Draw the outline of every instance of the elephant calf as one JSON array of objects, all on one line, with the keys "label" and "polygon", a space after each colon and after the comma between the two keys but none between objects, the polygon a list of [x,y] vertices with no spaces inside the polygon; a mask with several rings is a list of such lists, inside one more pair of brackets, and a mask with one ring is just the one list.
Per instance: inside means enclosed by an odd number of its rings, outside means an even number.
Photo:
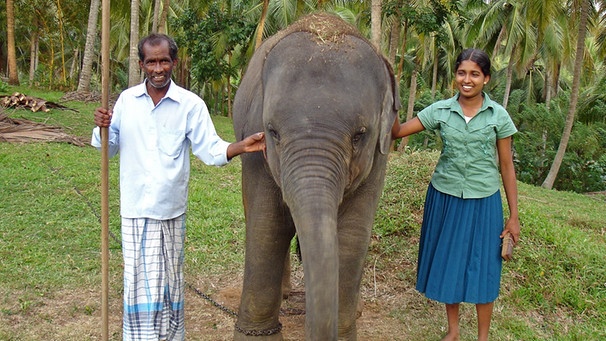
[{"label": "elephant calf", "polygon": [[399,109],[399,98],[391,67],[381,54],[354,28],[337,17],[322,13],[309,15],[268,39],[257,49],[250,62],[234,101],[234,124],[237,140],[261,130],[266,134],[266,152],[242,155],[242,188],[246,225],[246,250],[242,298],[234,334],[236,340],[259,339],[282,340],[278,315],[282,297],[281,288],[284,261],[288,254],[290,242],[296,232],[300,243],[306,291],[306,318],[305,335],[308,340],[356,340],[356,311],[364,263],[378,201],[382,190],[391,138],[390,130]]}]

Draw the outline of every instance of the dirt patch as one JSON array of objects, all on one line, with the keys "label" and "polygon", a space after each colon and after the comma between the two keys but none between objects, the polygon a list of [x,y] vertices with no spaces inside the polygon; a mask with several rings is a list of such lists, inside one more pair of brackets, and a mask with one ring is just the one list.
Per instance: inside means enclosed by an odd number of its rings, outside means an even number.
[{"label": "dirt patch", "polygon": [[[411,265],[402,259],[390,259],[391,266],[385,269],[378,269],[372,261],[367,265],[361,290],[362,306],[361,316],[357,319],[358,340],[398,341],[403,340],[438,340],[443,335],[445,322],[442,306],[426,299],[414,290],[414,282],[402,278],[402,269]],[[42,294],[31,288],[20,292],[10,291],[0,288],[0,300],[2,308],[0,312],[0,340],[9,335],[20,340],[31,340],[62,341],[101,340],[101,288],[91,288],[87,285],[75,292],[66,290]],[[189,287],[186,291],[186,340],[191,341],[211,341],[232,340],[236,318],[203,299]],[[237,313],[240,298],[242,277],[238,272],[200,278],[186,278],[189,285],[204,293],[223,306]],[[283,325],[282,333],[286,341],[304,340],[305,315],[299,313],[304,310],[304,287],[302,270],[298,265],[292,273],[293,294],[283,302],[280,320]],[[121,323],[122,313],[121,273],[112,272],[110,280],[109,309],[109,340],[122,340]],[[473,310],[464,308],[461,313],[461,323],[470,325],[466,328],[473,333],[475,316]]]},{"label": "dirt patch", "polygon": [[[428,300],[414,289],[414,270],[416,266],[413,249],[392,258],[378,254],[371,254],[367,262],[361,288],[361,314],[357,321],[358,340],[388,341],[440,339],[445,329],[444,309],[442,305]],[[186,327],[188,340],[233,340],[235,317],[225,313],[197,295],[194,291],[188,290],[186,301]],[[293,261],[292,283],[293,289],[292,295],[282,303],[280,320],[283,325],[282,333],[285,340],[293,341],[304,340],[305,315],[300,313],[305,311],[305,292],[303,272],[300,263]],[[236,312],[239,305],[242,278],[241,274],[234,273],[216,278],[200,279],[190,284],[208,294],[216,301]],[[463,308],[461,314],[462,323],[475,323],[475,314],[471,309]]]},{"label": "dirt patch", "polygon": [[[415,251],[411,249],[389,256],[385,253],[369,253],[361,288],[362,312],[357,321],[358,340],[386,341],[421,340],[439,340],[445,331],[444,309],[442,305],[428,300],[414,290]],[[62,341],[101,340],[102,321],[101,316],[101,286],[95,287],[85,284],[73,290],[64,289],[55,291],[41,288],[27,288],[17,291],[0,287],[0,339]],[[198,274],[194,277],[186,273],[187,288],[186,293],[186,340],[191,341],[211,341],[232,340],[236,318],[197,294],[194,288],[207,295],[227,309],[237,313],[241,294],[242,275],[239,269],[232,272],[213,275]],[[305,340],[304,328],[305,324],[304,283],[302,268],[298,261],[293,263],[292,281],[293,294],[283,302],[280,320],[283,325],[282,333],[285,341]],[[115,341],[122,340],[121,324],[122,314],[122,273],[113,269],[110,273],[109,313],[109,339]],[[462,306],[461,323],[470,341],[475,335],[475,312],[472,306]]]},{"label": "dirt patch", "polygon": [[80,138],[75,137],[65,133],[61,127],[52,126],[24,119],[12,118],[9,117],[0,110],[0,142],[20,143],[31,142],[65,142],[79,146],[85,146],[85,142]]},{"label": "dirt patch", "polygon": [[[399,288],[394,286],[390,288],[382,284],[379,288],[375,288],[368,273],[361,292],[363,301],[361,316],[357,319],[358,340],[411,340],[406,332],[407,326],[397,318],[390,315],[395,308],[403,303],[411,300],[407,296],[419,296],[409,288],[396,293]],[[236,318],[222,311],[207,301],[201,298],[192,290],[188,290],[186,301],[186,327],[188,340],[233,340],[233,334]],[[295,341],[305,339],[304,327],[305,323],[305,291],[302,272],[299,268],[293,272],[293,292],[282,304],[280,320],[283,326],[282,333],[285,340]],[[234,276],[229,279],[217,279],[213,282],[206,280],[194,284],[201,288],[205,288],[206,292],[211,292],[214,300],[236,312],[240,302],[241,284],[241,276]],[[218,288],[219,282],[222,287]]]}]

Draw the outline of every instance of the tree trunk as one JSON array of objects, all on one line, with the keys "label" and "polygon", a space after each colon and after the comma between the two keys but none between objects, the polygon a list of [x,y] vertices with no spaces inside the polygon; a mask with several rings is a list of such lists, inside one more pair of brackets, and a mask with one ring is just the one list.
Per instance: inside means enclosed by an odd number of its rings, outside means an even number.
[{"label": "tree trunk", "polygon": [[375,48],[380,51],[381,49],[381,0],[372,0],[371,5],[371,41]]},{"label": "tree trunk", "polygon": [[15,37],[15,28],[14,5],[14,0],[6,0],[7,32],[8,65],[9,77],[8,83],[11,85],[19,85],[18,71],[17,64],[16,52]]},{"label": "tree trunk", "polygon": [[388,58],[391,65],[396,66],[396,58],[400,40],[401,29],[402,25],[400,23],[400,15],[399,11],[394,15],[396,19],[394,19],[391,27],[389,45],[389,51]]},{"label": "tree trunk", "polygon": [[35,15],[34,19],[34,30],[32,33],[30,44],[30,58],[29,81],[29,85],[32,86],[34,82],[35,77],[35,73],[37,69],[38,63],[38,58],[39,38],[39,34],[37,22],[37,18]]},{"label": "tree trunk", "polygon": [[74,48],[72,56],[72,62],[71,64],[69,73],[70,87],[71,89],[71,84],[73,84],[73,80],[75,79],[74,75],[77,73],[78,69],[78,64],[80,52],[78,48]]},{"label": "tree trunk", "polygon": [[[227,90],[227,116],[231,119],[233,118],[232,107],[232,92],[231,79],[229,73],[228,73],[226,82]],[[231,65],[232,59],[232,53],[228,51],[228,64]]]},{"label": "tree trunk", "polygon": [[139,61],[138,54],[139,28],[139,10],[140,4],[139,0],[131,0],[130,33],[130,44],[128,82],[128,86],[130,87],[140,83],[140,70],[138,62]]},{"label": "tree trunk", "polygon": [[163,0],[162,12],[161,13],[159,22],[158,27],[158,33],[166,33],[166,29],[165,26],[167,19],[168,12],[170,4],[170,0]]},{"label": "tree trunk", "polygon": [[162,0],[155,0],[154,3],[153,13],[152,26],[152,32],[158,32],[158,28],[160,13],[160,9]]},{"label": "tree trunk", "polygon": [[402,42],[401,45],[401,57],[397,67],[397,68],[396,72],[395,70],[397,83],[399,86],[402,75],[405,58],[405,55],[407,42],[408,26],[408,21],[406,18],[403,24]]},{"label": "tree trunk", "polygon": [[[417,82],[419,63],[415,62],[414,67],[411,74],[411,79],[410,83],[409,96],[407,110],[406,121],[410,120],[413,116],[414,110],[414,104],[416,96]],[[402,138],[400,145],[398,147],[398,151],[403,151],[408,144],[409,136]]]},{"label": "tree trunk", "polygon": [[91,0],[87,28],[87,32],[81,71],[76,92],[90,92],[90,83],[92,75],[92,67],[94,56],[94,47],[97,34],[97,24],[100,4],[100,0]]},{"label": "tree trunk", "polygon": [[67,74],[65,62],[65,50],[63,18],[63,14],[60,0],[56,0],[57,8],[57,18],[59,27],[59,31],[60,47],[61,65],[62,85],[66,86],[67,82]]},{"label": "tree trunk", "polygon": [[506,72],[506,82],[503,100],[502,106],[507,109],[509,95],[510,95],[512,81],[513,75],[513,71],[514,55],[515,49],[514,49],[511,54],[509,60]]},{"label": "tree trunk", "polygon": [[255,50],[261,45],[263,38],[263,34],[265,23],[267,16],[268,8],[269,4],[269,0],[263,0],[263,5],[262,12],[257,29],[257,33],[255,43]]},{"label": "tree trunk", "polygon": [[571,133],[575,118],[577,102],[578,102],[580,81],[585,44],[585,39],[587,31],[587,23],[590,3],[589,0],[582,0],[581,7],[579,29],[576,48],[570,103],[564,129],[560,143],[550,170],[546,178],[541,186],[548,189],[552,189],[563,159]]},{"label": "tree trunk", "polygon": [[432,38],[433,42],[433,65],[432,74],[431,95],[432,99],[435,99],[435,97],[437,86],[438,67],[439,65],[439,50],[437,46],[436,45],[437,39],[434,37]]}]

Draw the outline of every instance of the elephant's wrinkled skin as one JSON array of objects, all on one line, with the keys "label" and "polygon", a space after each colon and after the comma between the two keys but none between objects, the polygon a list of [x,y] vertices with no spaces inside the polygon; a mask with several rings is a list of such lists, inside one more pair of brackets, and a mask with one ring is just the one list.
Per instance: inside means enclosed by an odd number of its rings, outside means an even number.
[{"label": "elephant's wrinkled skin", "polygon": [[[264,339],[250,334],[274,333],[279,325],[278,315],[282,297],[281,288],[284,260],[288,253],[290,242],[296,232],[300,242],[306,290],[306,323],[305,332],[307,340],[356,340],[356,310],[363,267],[377,204],[382,190],[388,153],[391,141],[390,130],[396,116],[399,102],[391,68],[386,60],[354,29],[339,19],[325,14],[316,14],[307,17],[265,41],[254,54],[236,96],[234,104],[234,127],[238,140],[258,131],[266,131],[266,159],[262,153],[242,155],[242,186],[246,223],[246,248],[243,293],[234,335],[236,340]],[[266,340],[282,340],[281,332],[265,337]]]}]

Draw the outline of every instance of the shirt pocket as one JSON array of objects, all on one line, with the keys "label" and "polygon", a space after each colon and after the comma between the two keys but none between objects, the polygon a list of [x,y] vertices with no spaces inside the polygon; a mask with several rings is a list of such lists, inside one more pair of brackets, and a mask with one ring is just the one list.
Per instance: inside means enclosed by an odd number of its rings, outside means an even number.
[{"label": "shirt pocket", "polygon": [[485,155],[492,157],[496,157],[496,141],[497,137],[496,132],[496,124],[488,124],[487,126],[478,131],[478,135],[480,138],[479,143],[480,141],[480,148]]},{"label": "shirt pocket", "polygon": [[164,130],[160,132],[158,140],[158,148],[162,154],[174,159],[178,158],[181,154],[185,146],[184,142],[185,138],[184,131],[176,130]]},{"label": "shirt pocket", "polygon": [[463,123],[463,125],[458,124],[452,120],[445,120],[440,122],[439,123],[439,132],[443,147],[442,152],[452,157],[456,156],[464,151],[466,143],[468,142],[468,134]]}]

